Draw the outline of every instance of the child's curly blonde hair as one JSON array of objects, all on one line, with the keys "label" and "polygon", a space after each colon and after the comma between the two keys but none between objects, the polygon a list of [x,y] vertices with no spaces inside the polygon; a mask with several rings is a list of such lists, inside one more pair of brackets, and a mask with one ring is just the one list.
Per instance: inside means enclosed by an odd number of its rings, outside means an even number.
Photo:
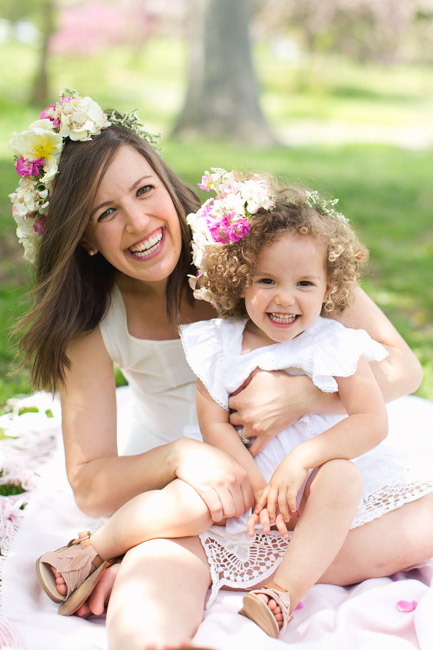
[{"label": "child's curly blonde hair", "polygon": [[264,247],[270,245],[286,232],[294,232],[302,236],[311,236],[320,240],[326,246],[328,297],[322,308],[322,313],[341,312],[349,305],[360,275],[360,265],[368,259],[368,251],[360,242],[346,219],[332,208],[325,207],[333,204],[319,199],[314,203],[311,198],[317,193],[310,193],[294,187],[278,187],[271,178],[272,188],[276,198],[275,207],[271,210],[260,209],[249,217],[249,232],[237,242],[208,247],[202,265],[203,275],[198,277],[197,288],[206,289],[222,318],[247,316],[244,300],[241,296],[243,289],[251,284],[259,256]]}]

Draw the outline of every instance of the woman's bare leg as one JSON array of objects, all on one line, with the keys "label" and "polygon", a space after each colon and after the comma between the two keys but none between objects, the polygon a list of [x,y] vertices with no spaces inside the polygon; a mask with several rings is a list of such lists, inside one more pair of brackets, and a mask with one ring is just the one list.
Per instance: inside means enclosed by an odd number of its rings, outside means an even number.
[{"label": "woman's bare leg", "polygon": [[363,526],[350,530],[345,542],[334,560],[318,582],[340,585],[350,585],[370,578],[388,576],[396,572],[425,561],[433,557],[433,492],[417,500],[407,504]]},{"label": "woman's bare leg", "polygon": [[191,640],[202,619],[205,599],[210,582],[210,572],[205,554],[198,538],[185,538],[177,540],[154,540],[146,542],[128,551],[123,560],[111,594],[107,615],[107,634],[109,650],[144,650],[152,648],[176,647]]}]

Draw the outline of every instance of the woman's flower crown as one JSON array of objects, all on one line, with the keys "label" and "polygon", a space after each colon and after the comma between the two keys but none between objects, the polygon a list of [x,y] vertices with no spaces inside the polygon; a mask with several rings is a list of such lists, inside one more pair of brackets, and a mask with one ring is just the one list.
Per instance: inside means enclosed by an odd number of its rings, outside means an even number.
[{"label": "woman's flower crown", "polygon": [[55,177],[58,171],[59,162],[66,138],[76,141],[88,141],[93,136],[99,134],[101,130],[115,123],[127,127],[154,144],[155,137],[145,131],[135,112],[116,117],[114,113],[108,117],[97,103],[89,97],[80,97],[76,91],[66,88],[60,93],[58,102],[49,106],[40,113],[40,119],[32,123],[27,130],[19,134],[15,133],[8,145],[15,156],[17,173],[21,177],[16,191],[9,195],[12,203],[12,213],[17,225],[17,234],[19,241],[24,247],[24,258],[34,263],[40,238],[43,233],[48,212],[49,200]]},{"label": "woman's flower crown", "polygon": [[[204,262],[206,251],[209,246],[222,245],[239,241],[249,232],[249,219],[260,207],[271,211],[275,204],[275,198],[269,185],[264,178],[254,175],[243,180],[237,180],[234,171],[229,172],[219,168],[211,168],[211,172],[206,171],[198,188],[208,191],[213,190],[216,196],[207,200],[196,213],[192,213],[187,216],[187,221],[192,231],[192,250],[193,262],[197,270],[197,277],[205,274],[205,267]],[[206,289],[195,290],[196,278],[191,276],[190,283],[194,291],[194,297],[200,299],[211,300]]]}]

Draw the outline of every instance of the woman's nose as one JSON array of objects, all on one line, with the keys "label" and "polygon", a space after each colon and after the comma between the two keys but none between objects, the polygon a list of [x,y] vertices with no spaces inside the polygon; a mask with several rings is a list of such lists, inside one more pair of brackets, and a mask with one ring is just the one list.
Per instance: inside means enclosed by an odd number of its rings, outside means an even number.
[{"label": "woman's nose", "polygon": [[143,229],[149,223],[149,218],[144,210],[142,205],[129,205],[125,210],[125,229],[130,233],[134,233]]}]

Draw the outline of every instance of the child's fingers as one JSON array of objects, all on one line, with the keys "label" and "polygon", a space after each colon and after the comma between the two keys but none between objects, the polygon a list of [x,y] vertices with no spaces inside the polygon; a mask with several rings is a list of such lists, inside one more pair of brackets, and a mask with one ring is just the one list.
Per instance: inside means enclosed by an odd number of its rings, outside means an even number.
[{"label": "child's fingers", "polygon": [[247,532],[250,537],[253,537],[255,534],[255,525],[259,523],[260,519],[259,515],[255,513],[252,513],[249,517],[247,521]]},{"label": "child's fingers", "polygon": [[277,516],[275,521],[277,528],[281,534],[284,539],[288,539],[289,536],[286,524],[283,518],[282,514],[277,515]]},{"label": "child's fingers", "polygon": [[271,524],[271,520],[267,509],[265,507],[260,513],[259,518],[260,516],[260,521],[263,531],[263,532],[268,533],[270,532]]},{"label": "child's fingers", "polygon": [[291,513],[296,513],[297,511],[297,493],[293,493],[288,492],[287,496],[287,500],[286,502]]},{"label": "child's fingers", "polygon": [[253,510],[254,513],[259,514],[263,509],[266,506],[268,497],[269,490],[269,486],[267,485],[262,491],[261,495],[257,498],[256,496],[256,504]]},{"label": "child's fingers", "polygon": [[266,506],[268,510],[271,521],[275,520],[277,513],[278,500],[279,492],[278,488],[270,487],[267,497]]}]

